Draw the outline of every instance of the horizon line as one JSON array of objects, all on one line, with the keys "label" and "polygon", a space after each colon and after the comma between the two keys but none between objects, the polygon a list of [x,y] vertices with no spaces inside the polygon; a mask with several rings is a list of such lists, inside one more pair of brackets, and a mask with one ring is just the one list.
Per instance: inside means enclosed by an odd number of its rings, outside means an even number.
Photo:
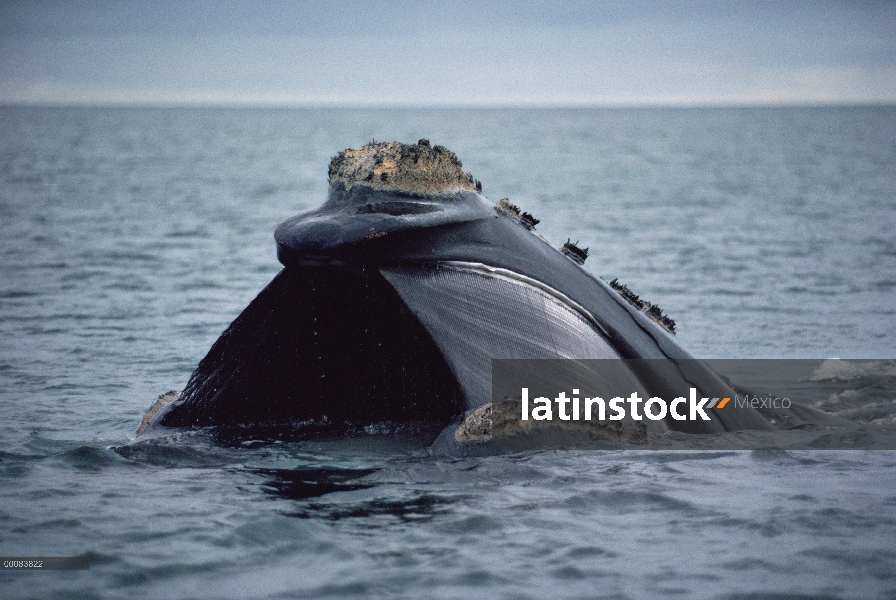
[{"label": "horizon line", "polygon": [[560,110],[579,109],[591,110],[602,109],[632,109],[743,108],[864,108],[896,106],[896,99],[889,100],[819,101],[661,101],[597,102],[476,102],[470,103],[374,102],[176,102],[117,101],[97,102],[17,101],[9,102],[0,101],[0,108],[95,108],[110,109],[114,108],[133,109],[254,109],[295,110],[310,109],[357,110],[424,110],[428,109],[447,110],[509,110],[556,109]]}]

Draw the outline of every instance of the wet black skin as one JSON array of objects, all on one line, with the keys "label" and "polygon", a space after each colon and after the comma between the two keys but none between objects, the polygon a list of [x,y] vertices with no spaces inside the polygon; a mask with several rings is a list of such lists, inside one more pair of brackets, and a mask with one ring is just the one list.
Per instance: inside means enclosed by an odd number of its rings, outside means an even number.
[{"label": "wet black skin", "polygon": [[[180,398],[156,419],[163,426],[251,425],[282,426],[326,416],[329,421],[425,421],[442,427],[490,399],[465,397],[443,357],[445,353],[381,273],[381,269],[462,261],[507,269],[555,289],[588,311],[622,358],[673,359],[654,363],[637,374],[651,393],[665,397],[694,385],[706,395],[732,396],[732,388],[692,356],[673,337],[606,284],[475,191],[457,191],[428,197],[374,190],[361,184],[348,191],[337,183],[322,207],[287,220],[276,229],[277,255],[284,268],[222,335],[194,372]],[[771,426],[755,411],[716,411],[712,422],[669,421],[667,425],[683,432],[702,433],[741,429],[767,429]],[[600,248],[591,248],[599,261]]]}]

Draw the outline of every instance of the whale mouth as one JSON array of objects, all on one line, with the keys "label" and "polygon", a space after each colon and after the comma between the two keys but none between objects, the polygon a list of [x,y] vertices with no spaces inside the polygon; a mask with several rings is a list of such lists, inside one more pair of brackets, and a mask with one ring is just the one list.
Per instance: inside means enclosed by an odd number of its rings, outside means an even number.
[{"label": "whale mouth", "polygon": [[393,216],[410,215],[418,215],[441,211],[443,209],[438,205],[426,203],[402,201],[390,201],[371,204],[366,204],[361,206],[356,209],[355,214],[384,214]]}]

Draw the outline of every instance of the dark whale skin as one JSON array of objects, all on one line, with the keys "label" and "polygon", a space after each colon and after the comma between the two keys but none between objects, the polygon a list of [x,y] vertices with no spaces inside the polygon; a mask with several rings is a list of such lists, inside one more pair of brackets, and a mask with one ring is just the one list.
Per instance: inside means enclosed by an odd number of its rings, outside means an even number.
[{"label": "dark whale skin", "polygon": [[[696,361],[670,334],[597,278],[478,192],[463,189],[431,194],[411,194],[332,182],[327,202],[319,208],[285,220],[275,231],[278,258],[285,267],[223,334],[197,368],[179,399],[161,412],[156,422],[166,426],[252,425],[277,426],[321,418],[359,422],[396,421],[425,421],[445,426],[492,399],[472,392],[485,372],[480,364],[476,374],[463,376],[466,345],[503,349],[503,343],[519,343],[520,332],[484,327],[461,340],[446,335],[437,324],[450,308],[429,284],[415,285],[443,269],[480,269],[459,301],[495,301],[511,319],[516,306],[503,303],[489,283],[488,269],[497,269],[548,291],[587,319],[611,356],[628,359],[672,359],[646,362],[637,375],[651,393],[666,397],[694,385],[705,395],[733,396],[733,389],[700,361]],[[711,409],[712,421],[664,421],[669,428],[688,433],[712,433],[731,430],[773,428],[756,410],[720,411]],[[534,340],[534,357],[541,358],[544,348]]]}]

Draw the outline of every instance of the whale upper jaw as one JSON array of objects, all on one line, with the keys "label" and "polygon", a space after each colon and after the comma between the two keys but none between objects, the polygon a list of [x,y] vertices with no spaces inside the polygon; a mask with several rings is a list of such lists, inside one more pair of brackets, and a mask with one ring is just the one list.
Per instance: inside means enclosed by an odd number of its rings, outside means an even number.
[{"label": "whale upper jaw", "polygon": [[347,190],[342,182],[331,186],[327,203],[316,209],[304,212],[286,220],[275,229],[275,237],[279,260],[285,265],[318,257],[322,258],[382,237],[402,232],[486,219],[494,215],[494,206],[479,193],[461,188],[425,196],[379,189],[359,183]]},{"label": "whale upper jaw", "polygon": [[420,140],[417,144],[383,143],[372,142],[357,150],[348,149],[337,154],[330,162],[328,198],[322,206],[284,221],[274,233],[281,262],[306,261],[310,257],[318,257],[380,237],[404,231],[483,219],[492,215],[493,207],[480,193],[481,185],[462,169],[462,164],[455,154],[440,145],[433,146],[426,140]]}]

